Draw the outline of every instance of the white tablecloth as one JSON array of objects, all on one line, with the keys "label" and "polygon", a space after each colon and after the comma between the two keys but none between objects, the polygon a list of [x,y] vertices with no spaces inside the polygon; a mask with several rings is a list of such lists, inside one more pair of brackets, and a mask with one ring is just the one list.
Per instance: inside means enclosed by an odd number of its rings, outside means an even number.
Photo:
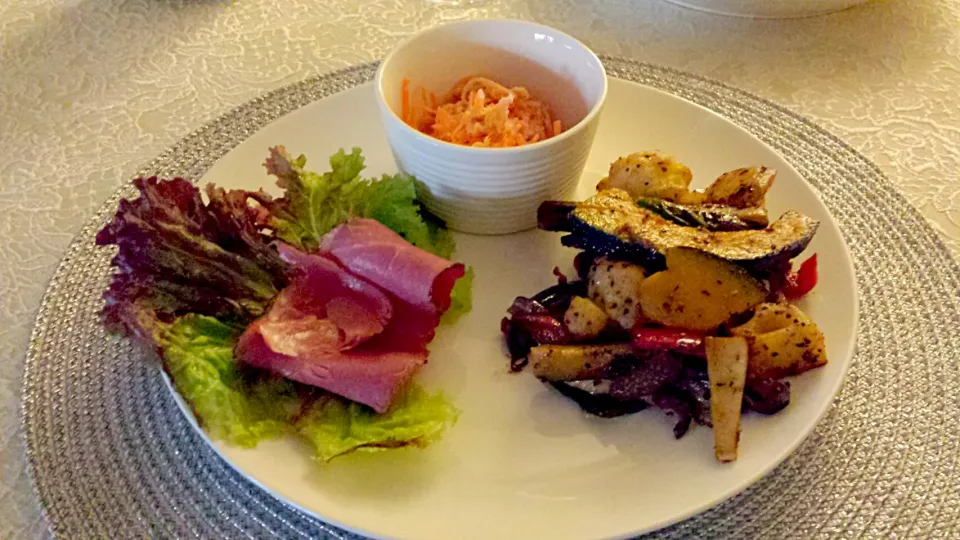
[{"label": "white tablecloth", "polygon": [[535,20],[572,33],[600,53],[626,56],[710,76],[779,102],[821,123],[875,161],[940,231],[955,255],[960,256],[960,0],[889,0],[819,18],[773,21],[726,18],[687,10],[656,0],[474,0],[466,8],[424,0],[16,0],[0,4],[0,538],[34,538],[48,534],[25,470],[19,427],[20,374],[28,336],[43,290],[70,239],[103,200],[142,165],[202,123],[260,94],[306,77],[381,57],[396,41],[414,31],[440,22],[471,17],[509,17]]}]

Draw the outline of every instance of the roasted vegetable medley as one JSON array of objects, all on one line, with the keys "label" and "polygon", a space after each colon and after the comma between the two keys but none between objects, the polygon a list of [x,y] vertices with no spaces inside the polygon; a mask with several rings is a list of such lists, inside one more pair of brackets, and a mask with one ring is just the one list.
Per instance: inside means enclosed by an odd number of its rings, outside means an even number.
[{"label": "roasted vegetable medley", "polygon": [[674,436],[682,437],[693,423],[713,427],[716,457],[723,462],[737,458],[741,410],[774,415],[790,403],[790,385],[785,379],[827,363],[823,333],[799,307],[790,303],[808,294],[817,282],[816,256],[810,257],[794,272],[792,260],[805,250],[815,235],[819,221],[790,210],[771,223],[764,202],[777,172],[764,167],[738,169],[722,175],[703,191],[691,191],[692,172],[673,158],[653,151],[617,159],[597,188],[599,193],[582,202],[547,201],[538,212],[540,229],[569,233],[560,242],[580,250],[574,261],[576,276],[568,279],[555,269],[560,283],[530,297],[517,297],[501,324],[514,372],[529,366],[534,375],[580,405],[588,413],[603,417],[635,413],[648,407],[660,409],[675,419]]}]

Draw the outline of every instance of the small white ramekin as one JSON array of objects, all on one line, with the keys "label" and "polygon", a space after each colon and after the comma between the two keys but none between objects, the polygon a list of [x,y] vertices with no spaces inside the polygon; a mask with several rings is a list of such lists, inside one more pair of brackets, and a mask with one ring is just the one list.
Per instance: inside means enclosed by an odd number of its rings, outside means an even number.
[{"label": "small white ramekin", "polygon": [[[482,20],[461,22],[434,27],[405,40],[387,56],[376,73],[376,93],[389,143],[399,169],[418,178],[420,195],[428,209],[457,231],[481,234],[506,234],[535,227],[537,206],[544,200],[570,196],[577,185],[593,141],[608,88],[605,70],[596,55],[579,41],[555,29],[532,23],[512,20]],[[435,139],[408,126],[400,117],[403,79],[409,79],[411,89],[422,87],[440,97],[445,96],[457,81],[472,75],[488,77],[508,86],[523,86],[550,106],[554,116],[560,119],[566,131],[547,140],[517,148],[481,148],[456,145]]]}]

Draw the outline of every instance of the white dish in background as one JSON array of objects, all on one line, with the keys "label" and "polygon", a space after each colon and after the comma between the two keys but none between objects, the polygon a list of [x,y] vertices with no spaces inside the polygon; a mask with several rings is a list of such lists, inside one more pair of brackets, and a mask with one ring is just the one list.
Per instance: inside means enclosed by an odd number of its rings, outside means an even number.
[{"label": "white dish in background", "polygon": [[[603,65],[593,52],[577,40],[557,30],[530,22],[507,20],[480,20],[461,22],[430,28],[402,42],[383,61],[376,75],[377,101],[390,145],[400,169],[417,177],[427,189],[420,192],[426,206],[455,230],[483,234],[511,233],[536,227],[536,209],[543,200],[568,196],[573,192],[585,164],[598,125],[608,84]],[[401,118],[402,80],[409,79],[411,90],[421,87],[439,97],[447,95],[454,84],[468,76],[485,76],[508,86],[525,86],[533,97],[547,103],[566,131],[547,140],[517,148],[474,148],[441,141],[409,127]]]},{"label": "white dish in background", "polygon": [[665,0],[671,3],[698,10],[723,15],[759,18],[798,18],[822,15],[847,9],[865,3],[871,0]]},{"label": "white dish in background", "polygon": [[[560,246],[560,234],[533,230],[504,237],[457,235],[459,259],[475,267],[475,309],[455,326],[440,328],[421,380],[427,387],[443,389],[462,411],[459,421],[439,442],[423,450],[411,449],[347,456],[324,466],[310,459],[308,448],[293,438],[262,443],[255,449],[233,448],[218,442],[210,443],[237,471],[278,497],[319,518],[364,535],[422,539],[553,538],[623,538],[660,528],[702,511],[743,490],[784,460],[812,430],[833,401],[854,352],[858,307],[852,262],[838,227],[811,187],[774,151],[733,123],[682,99],[638,84],[610,79],[606,118],[596,137],[578,193],[584,198],[615,157],[643,149],[663,149],[692,167],[695,187],[703,187],[721,172],[756,163],[774,167],[780,172],[767,200],[772,217],[793,208],[823,221],[806,254],[819,253],[820,284],[800,305],[825,332],[830,364],[792,379],[792,404],[775,416],[748,415],[744,419],[739,461],[724,465],[715,461],[710,429],[695,426],[681,441],[672,438],[672,422],[656,409],[611,420],[587,417],[571,402],[537,381],[530,373],[509,374],[498,322],[515,296],[532,294],[556,281],[550,271],[556,264],[569,272],[574,251]],[[327,157],[341,147],[362,146],[372,175],[396,171],[377,110],[374,85],[367,84],[308,105],[266,126],[227,154],[200,180],[234,188],[253,189],[273,184],[261,166],[269,147],[282,143],[292,152],[308,155],[308,169],[323,170]]]}]

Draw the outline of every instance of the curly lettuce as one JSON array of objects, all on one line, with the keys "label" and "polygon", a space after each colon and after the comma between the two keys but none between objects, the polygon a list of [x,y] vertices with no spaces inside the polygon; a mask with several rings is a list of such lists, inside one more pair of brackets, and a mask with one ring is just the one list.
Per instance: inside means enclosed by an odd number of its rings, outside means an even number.
[{"label": "curly lettuce", "polygon": [[103,314],[104,324],[111,332],[133,336],[150,346],[154,346],[159,323],[186,313],[199,313],[227,320],[249,321],[263,314],[273,298],[286,283],[287,265],[270,245],[270,239],[259,231],[257,210],[247,204],[246,192],[207,187],[208,203],[204,203],[199,189],[185,179],[162,180],[152,177],[133,181],[141,195],[133,200],[121,200],[116,214],[97,234],[96,245],[118,245],[118,251],[111,264],[117,269],[106,293]]},{"label": "curly lettuce", "polygon": [[406,174],[384,175],[379,179],[363,179],[360,175],[365,167],[365,161],[359,148],[355,148],[348,154],[341,149],[329,159],[330,171],[322,174],[305,170],[306,158],[302,155],[293,160],[282,146],[270,149],[270,157],[264,162],[268,172],[276,177],[278,186],[284,190],[284,197],[274,200],[267,199],[262,202],[269,210],[271,217],[267,222],[278,238],[304,251],[316,250],[325,234],[344,221],[354,217],[373,218],[393,230],[415,246],[448,259],[453,255],[455,244],[451,233],[425,217],[416,194],[414,178]]}]

